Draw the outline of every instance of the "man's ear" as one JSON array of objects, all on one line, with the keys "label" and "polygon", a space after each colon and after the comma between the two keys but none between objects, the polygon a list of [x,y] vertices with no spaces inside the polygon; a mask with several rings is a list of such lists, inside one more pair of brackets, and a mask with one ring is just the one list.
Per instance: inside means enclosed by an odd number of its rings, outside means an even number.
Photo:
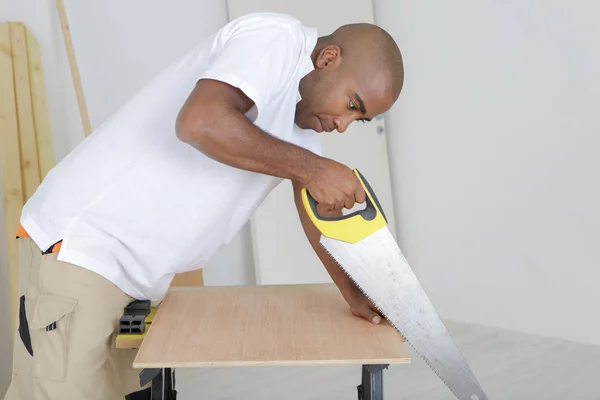
[{"label": "man's ear", "polygon": [[316,61],[316,68],[334,69],[340,66],[341,60],[341,48],[336,45],[328,45],[321,50]]}]

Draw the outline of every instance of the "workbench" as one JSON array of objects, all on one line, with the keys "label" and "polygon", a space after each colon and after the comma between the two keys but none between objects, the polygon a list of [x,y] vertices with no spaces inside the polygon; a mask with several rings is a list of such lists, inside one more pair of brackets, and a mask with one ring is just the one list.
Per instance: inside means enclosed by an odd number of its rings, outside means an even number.
[{"label": "workbench", "polygon": [[357,388],[359,400],[381,400],[383,396],[383,370],[390,364],[410,363],[410,359],[404,339],[387,321],[374,325],[351,314],[348,305],[334,284],[308,284],[303,285],[282,285],[182,288],[170,291],[160,306],[141,344],[133,365],[142,371],[141,376],[146,382],[152,380],[153,399],[168,399],[165,395],[173,383],[173,368],[189,368],[243,366],[281,366],[339,364],[356,364],[362,366],[362,381]]}]

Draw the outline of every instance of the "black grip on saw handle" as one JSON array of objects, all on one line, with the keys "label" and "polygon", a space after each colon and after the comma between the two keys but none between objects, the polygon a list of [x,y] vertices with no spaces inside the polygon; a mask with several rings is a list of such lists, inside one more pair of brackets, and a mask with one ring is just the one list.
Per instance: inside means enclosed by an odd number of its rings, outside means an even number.
[{"label": "black grip on saw handle", "polygon": [[373,220],[377,215],[377,211],[379,210],[387,223],[387,220],[378,200],[370,185],[363,175],[356,168],[354,171],[362,185],[366,193],[366,206],[364,209],[358,210],[346,215],[340,216],[325,217],[319,214],[317,209],[318,203],[311,194],[307,190],[307,200],[316,218],[323,221],[336,221],[348,219],[353,217],[359,215],[366,220],[369,221]]},{"label": "black grip on saw handle", "polygon": [[365,178],[358,170],[354,169],[356,175],[364,189],[366,194],[366,208],[356,211],[344,216],[330,217],[326,217],[319,215],[317,208],[318,204],[306,188],[302,189],[302,197],[303,203],[309,217],[315,226],[324,236],[352,243],[356,243],[387,224],[387,220],[382,210],[379,202]]}]

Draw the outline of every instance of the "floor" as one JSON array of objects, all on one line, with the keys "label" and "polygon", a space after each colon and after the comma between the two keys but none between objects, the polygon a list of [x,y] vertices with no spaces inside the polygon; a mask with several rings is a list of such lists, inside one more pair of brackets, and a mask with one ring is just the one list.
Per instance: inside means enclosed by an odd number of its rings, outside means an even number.
[{"label": "floor", "polygon": [[[600,347],[579,344],[561,340],[544,338],[447,320],[446,324],[487,394],[490,400],[600,400]],[[204,399],[287,400],[357,399],[356,387],[361,381],[361,366],[307,366],[303,367],[265,367],[182,369],[176,370],[178,400]],[[453,400],[454,398],[437,377],[417,355],[413,355],[412,364],[392,366],[384,372],[384,391],[386,399],[403,400]]]}]

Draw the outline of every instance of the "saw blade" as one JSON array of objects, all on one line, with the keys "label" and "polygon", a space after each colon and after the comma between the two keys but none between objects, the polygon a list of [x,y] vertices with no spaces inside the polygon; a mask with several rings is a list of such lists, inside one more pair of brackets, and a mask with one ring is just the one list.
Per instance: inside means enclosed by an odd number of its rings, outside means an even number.
[{"label": "saw blade", "polygon": [[488,399],[470,368],[408,263],[387,227],[383,227],[365,238],[354,244],[322,236],[320,243],[394,328],[399,332],[454,394],[459,400],[484,400]]}]

